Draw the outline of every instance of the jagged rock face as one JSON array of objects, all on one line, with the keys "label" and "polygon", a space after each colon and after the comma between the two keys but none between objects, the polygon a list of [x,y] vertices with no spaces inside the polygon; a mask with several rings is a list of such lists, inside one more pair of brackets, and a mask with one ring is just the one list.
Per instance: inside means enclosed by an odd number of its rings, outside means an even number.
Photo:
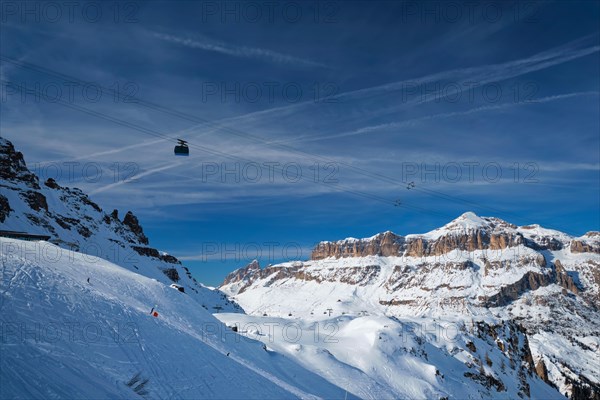
[{"label": "jagged rock face", "polygon": [[443,255],[456,250],[471,252],[478,250],[498,251],[522,245],[535,250],[544,250],[557,251],[570,246],[572,252],[591,252],[599,254],[600,250],[600,232],[590,232],[581,238],[574,239],[557,231],[546,230],[536,225],[531,225],[519,227],[494,217],[478,217],[471,213],[466,213],[450,223],[427,234],[417,235],[400,236],[388,231],[366,239],[357,239],[351,238],[333,242],[321,242],[316,246],[311,255],[311,260],[319,260],[329,258],[363,257],[373,255],[384,256],[426,257]]},{"label": "jagged rock face", "polygon": [[[28,170],[22,153],[16,151],[10,141],[0,138],[0,222],[5,223],[8,229],[50,235],[53,241],[70,249],[84,252],[88,251],[93,254],[114,261],[123,262],[124,259],[133,259],[132,254],[148,257],[169,264],[180,264],[176,258],[170,255],[164,254],[153,248],[147,247],[149,241],[145,235],[137,217],[129,211],[121,222],[118,218],[118,213],[115,209],[110,215],[104,213],[99,205],[94,202],[78,188],[63,187],[50,177],[41,188],[38,177]],[[98,254],[98,248],[104,248],[105,254]]]},{"label": "jagged rock face", "polygon": [[278,280],[292,277],[297,275],[298,270],[302,267],[301,265],[286,267],[268,267],[261,269],[257,260],[254,260],[245,267],[232,272],[226,276],[225,281],[229,284],[235,284],[238,288],[239,293],[241,293],[258,280],[266,280],[265,286],[270,284],[270,283]]},{"label": "jagged rock face", "polygon": [[26,166],[23,155],[22,153],[16,151],[12,143],[0,137],[0,181],[22,182],[27,186],[33,189],[39,189],[39,181],[35,174],[31,173]]},{"label": "jagged rock face", "polygon": [[535,370],[536,374],[544,381],[548,383],[550,383],[549,379],[548,378],[548,372],[545,364],[543,360],[544,359],[540,359],[536,365]]},{"label": "jagged rock face", "polygon": [[123,224],[129,227],[129,228],[135,235],[138,239],[140,243],[147,245],[148,243],[148,239],[145,235],[142,228],[139,223],[138,218],[130,211],[128,211],[123,221]]},{"label": "jagged rock face", "polygon": [[477,250],[499,250],[516,246],[522,243],[523,239],[520,234],[496,233],[489,234],[484,230],[477,230],[470,232],[466,232],[462,234],[451,234],[443,236],[435,240],[428,240],[423,238],[409,239],[407,241],[406,251],[405,255],[411,257],[439,256],[450,252],[456,250],[471,252]]},{"label": "jagged rock face", "polygon": [[44,195],[36,191],[27,191],[20,194],[23,199],[29,204],[30,208],[36,211],[44,210],[48,212],[48,206],[46,198]]},{"label": "jagged rock face", "polygon": [[404,255],[410,257],[416,257],[439,256],[455,250],[469,251],[482,250],[499,250],[516,246],[524,242],[521,234],[497,233],[488,234],[484,229],[460,234],[450,234],[431,240],[421,237],[404,238],[391,232],[382,233],[370,239],[346,240],[335,242],[321,242],[316,246],[311,255],[311,260],[318,260],[331,257],[337,258],[350,257],[362,257],[374,255],[387,257]]},{"label": "jagged rock face", "polygon": [[[517,370],[518,382],[518,395],[522,398],[530,397],[530,386],[528,382],[528,377],[537,372],[524,326],[512,321],[506,321],[496,324],[492,324],[482,321],[478,321],[470,327],[474,338],[480,339],[485,343],[495,343],[510,362],[509,366],[501,366],[500,370],[511,368]],[[488,367],[494,367],[492,360],[487,356],[481,356],[473,342],[468,342],[466,346],[470,352],[481,357],[474,359],[473,367],[479,366],[478,370],[469,371],[464,374],[465,378],[471,379],[490,389],[494,390],[501,397],[506,390],[506,386],[501,373],[496,376],[488,373],[483,366],[484,362]],[[504,358],[500,362],[505,363]]]},{"label": "jagged rock face", "polygon": [[52,189],[57,189],[61,188],[59,184],[52,178],[48,178],[44,184],[48,187]]},{"label": "jagged rock face", "polygon": [[349,267],[332,270],[329,274],[314,273],[308,268],[299,269],[294,276],[295,279],[306,281],[312,281],[321,282],[325,281],[332,282],[338,282],[352,285],[365,286],[373,282],[379,275],[381,268],[379,265],[366,265],[368,266],[356,267]]},{"label": "jagged rock face", "polygon": [[556,283],[562,287],[576,294],[579,294],[579,289],[572,278],[565,269],[559,259],[554,262],[555,267]]},{"label": "jagged rock face", "polygon": [[[121,222],[117,209],[107,214],[80,189],[64,187],[53,179],[48,179],[41,186],[37,176],[28,170],[23,155],[15,150],[10,142],[0,137],[0,221],[2,230],[24,231],[28,233],[49,235],[52,242],[64,250],[64,254],[47,254],[46,247],[57,248],[44,242],[23,242],[27,248],[23,251],[35,251],[41,259],[48,257],[48,262],[54,262],[61,257],[69,257],[72,250],[109,260],[122,267],[160,281],[168,285],[175,281],[185,290],[186,295],[197,297],[200,307],[211,308],[217,307],[228,312],[238,312],[243,311],[239,305],[227,299],[221,292],[211,290],[201,285],[175,257],[148,246],[149,242],[137,217],[129,211]],[[10,243],[10,251],[18,251],[19,245]]]},{"label": "jagged rock face", "polygon": [[498,293],[481,299],[488,308],[495,307],[505,306],[518,299],[523,293],[536,290],[541,287],[546,286],[552,283],[552,279],[549,275],[545,275],[533,272],[527,272],[516,282],[500,287]]},{"label": "jagged rock face", "polygon": [[572,241],[570,247],[571,252],[576,253],[591,253],[600,254],[600,232],[587,232],[582,239]]},{"label": "jagged rock face", "polygon": [[301,263],[284,267],[268,267],[261,269],[258,261],[255,260],[245,267],[238,269],[227,275],[222,285],[235,285],[238,289],[238,293],[242,293],[254,283],[261,280],[266,280],[266,286],[284,279],[293,279],[308,282],[313,281],[318,283],[326,281],[329,282],[338,282],[353,285],[365,286],[374,281],[380,273],[381,267],[377,265],[358,267],[337,268],[328,274],[315,273]]},{"label": "jagged rock face", "polygon": [[245,279],[251,278],[255,273],[260,271],[260,267],[257,260],[254,260],[245,267],[239,269],[232,272],[226,276],[224,281],[230,283],[235,283]]},{"label": "jagged rock face", "polygon": [[155,258],[171,264],[180,264],[180,261],[175,257],[171,255],[167,254],[161,254],[157,249],[148,247],[132,246],[132,249],[138,253],[138,254],[143,256]]},{"label": "jagged rock face", "polygon": [[399,255],[403,249],[404,242],[404,238],[391,232],[386,232],[367,240],[348,240],[336,242],[320,242],[312,252],[311,259],[316,260],[331,257],[339,258],[342,257],[362,257],[371,255],[388,256]]},{"label": "jagged rock face", "polygon": [[9,215],[11,211],[13,211],[10,207],[9,201],[8,200],[5,196],[1,195],[0,196],[0,223],[3,223],[5,220]]}]

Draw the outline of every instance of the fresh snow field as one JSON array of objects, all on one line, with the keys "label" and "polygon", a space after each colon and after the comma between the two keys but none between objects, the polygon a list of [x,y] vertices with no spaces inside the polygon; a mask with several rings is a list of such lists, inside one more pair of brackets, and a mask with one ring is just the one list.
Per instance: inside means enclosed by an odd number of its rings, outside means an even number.
[{"label": "fresh snow field", "polygon": [[[437,399],[445,397],[459,399],[502,398],[518,398],[519,379],[515,371],[508,368],[509,361],[498,349],[497,344],[469,336],[467,327],[459,320],[441,323],[431,319],[413,318],[400,319],[381,316],[360,316],[287,318],[269,317],[229,313],[215,315],[229,326],[237,326],[239,332],[248,337],[262,341],[268,348],[295,358],[306,368],[322,376],[331,382],[364,399]],[[500,393],[476,384],[464,377],[464,373],[471,371],[466,364],[486,355],[489,356],[495,368],[485,367],[487,374],[496,374],[506,385],[505,391]],[[531,389],[531,398],[552,399],[564,398],[561,394],[537,378],[526,377]],[[465,344],[472,340],[479,351],[474,355],[465,349]],[[503,370],[497,367],[505,363],[507,367]]]}]

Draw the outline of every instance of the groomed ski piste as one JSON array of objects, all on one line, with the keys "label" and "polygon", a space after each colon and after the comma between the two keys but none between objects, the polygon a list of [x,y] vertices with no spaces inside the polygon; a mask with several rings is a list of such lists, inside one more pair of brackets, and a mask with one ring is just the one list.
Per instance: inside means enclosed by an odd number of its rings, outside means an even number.
[{"label": "groomed ski piste", "polygon": [[[0,397],[4,399],[92,398],[96,399],[143,398],[282,399],[350,398],[354,396],[282,355],[265,349],[261,343],[241,336],[226,327],[190,296],[152,278],[140,275],[100,258],[66,250],[46,242],[35,248],[44,250],[31,251],[31,242],[0,238],[1,285],[0,294],[1,349],[0,354]],[[127,385],[137,374],[141,379],[131,386]],[[148,381],[138,393],[134,390],[144,380]],[[154,317],[149,313],[154,306],[158,316]]]}]

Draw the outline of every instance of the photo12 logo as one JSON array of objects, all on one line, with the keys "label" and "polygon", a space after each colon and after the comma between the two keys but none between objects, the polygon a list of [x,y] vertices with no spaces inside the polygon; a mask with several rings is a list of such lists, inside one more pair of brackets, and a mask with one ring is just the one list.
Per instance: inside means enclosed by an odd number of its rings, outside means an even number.
[{"label": "photo12 logo", "polygon": [[[212,242],[203,242],[201,246],[201,253],[199,259],[202,261],[218,260],[222,262],[232,261],[239,262],[245,262],[249,260],[264,260],[270,263],[279,260],[285,260],[289,261],[303,259],[308,251],[298,243],[294,242],[285,242],[267,241],[265,242],[238,242],[234,243]],[[181,257],[183,261],[187,257]]]},{"label": "photo12 logo", "polygon": [[242,182],[247,183],[297,183],[301,181],[308,181],[316,183],[333,184],[338,183],[339,164],[332,162],[327,162],[323,163],[317,162],[308,165],[295,162],[284,162],[271,161],[262,163],[254,162],[250,162],[242,163],[238,162],[230,163],[203,162],[200,166],[201,183],[238,183]]},{"label": "photo12 logo", "polygon": [[224,340],[231,338],[237,342],[244,340],[250,342],[254,342],[258,340],[269,343],[290,343],[309,342],[313,344],[326,344],[337,343],[340,341],[335,337],[339,331],[339,326],[335,323],[331,321],[320,321],[314,324],[309,328],[303,327],[300,323],[293,321],[280,322],[265,320],[259,320],[240,323],[230,323],[226,324],[216,323],[204,323],[202,326],[202,334],[206,337],[217,336]]},{"label": "photo12 logo", "polygon": [[201,10],[200,23],[212,23],[217,22],[225,24],[230,23],[301,23],[328,24],[337,23],[340,12],[341,3],[336,1],[309,0],[305,1],[201,1]]},{"label": "photo12 logo", "polygon": [[217,101],[223,103],[257,103],[261,102],[272,104],[278,101],[286,103],[297,103],[303,101],[312,101],[315,103],[338,103],[339,99],[337,96],[340,90],[337,84],[333,82],[313,82],[311,86],[307,87],[297,82],[286,82],[268,81],[260,82],[254,81],[248,82],[230,81],[208,81],[201,84],[201,99],[203,103]]},{"label": "photo12 logo", "polygon": [[129,182],[134,181],[140,170],[139,164],[132,162],[126,162],[124,163],[116,162],[109,164],[94,162],[63,161],[59,162],[38,163],[31,165],[30,169],[42,182],[50,179],[57,182],[70,184],[83,181],[89,183],[95,183],[99,182],[104,178],[109,178],[113,183],[120,182]]},{"label": "photo12 logo", "polygon": [[5,23],[18,23],[22,24],[33,23],[95,23],[106,22],[130,24],[139,22],[138,17],[141,5],[136,2],[120,1],[1,1],[0,6],[0,22]]},{"label": "photo12 logo", "polygon": [[109,326],[105,324],[94,322],[83,323],[78,321],[52,321],[48,322],[16,321],[0,321],[0,343],[5,344],[17,344],[32,341],[36,343],[49,343],[66,342],[74,344],[90,344],[97,343],[108,344],[112,343],[123,344],[139,344],[136,333],[139,329],[136,323],[129,321],[115,321]]},{"label": "photo12 logo", "polygon": [[409,190],[418,190],[417,183],[456,183],[463,182],[474,183],[483,181],[487,183],[497,183],[504,178],[512,179],[514,183],[538,183],[539,165],[534,162],[515,162],[510,165],[501,165],[500,163],[493,161],[482,162],[478,161],[469,161],[457,162],[453,161],[451,162],[441,163],[437,162],[431,163],[403,162],[401,165],[401,180],[408,183],[406,188]]},{"label": "photo12 logo", "polygon": [[[0,262],[6,262],[14,257],[30,259],[37,263],[69,265],[76,263],[80,257],[87,263],[92,264],[99,263],[104,259],[122,265],[132,266],[137,269],[136,265],[140,260],[141,254],[134,248],[124,248],[115,243],[111,243],[109,247],[104,247],[94,241],[88,240],[84,242],[74,243],[51,239],[50,243],[33,241],[23,241],[19,243],[13,242],[0,243]],[[66,220],[59,220],[64,226],[68,226]],[[59,242],[61,246],[53,244]]]},{"label": "photo12 logo", "polygon": [[465,81],[433,82],[406,81],[400,84],[400,94],[402,103],[424,103],[428,102],[453,104],[460,103],[474,104],[484,103],[488,104],[509,103],[517,104],[522,103],[536,103],[536,95],[540,90],[538,82],[522,81],[517,81],[507,86],[503,86],[495,82],[484,82],[467,80]]},{"label": "photo12 logo", "polygon": [[70,104],[81,103],[97,103],[103,100],[107,100],[117,103],[137,103],[139,99],[135,96],[139,93],[139,85],[134,82],[120,82],[116,81],[107,87],[94,82],[60,81],[30,81],[24,82],[2,81],[0,99],[2,103],[7,103],[16,101],[22,104],[31,103],[66,103]]},{"label": "photo12 logo", "polygon": [[447,1],[402,1],[400,6],[399,21],[404,24],[415,22],[422,24],[446,24],[459,23],[468,24],[485,23],[494,24],[509,20],[514,22],[535,23],[539,22],[539,16],[542,3],[537,1],[499,1],[491,2],[469,1]]}]

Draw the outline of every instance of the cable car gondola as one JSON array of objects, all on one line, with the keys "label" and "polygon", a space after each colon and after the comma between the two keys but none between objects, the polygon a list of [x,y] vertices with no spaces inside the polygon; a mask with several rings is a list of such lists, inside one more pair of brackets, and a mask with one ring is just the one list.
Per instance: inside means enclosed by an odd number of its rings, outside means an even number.
[{"label": "cable car gondola", "polygon": [[178,144],[174,149],[174,154],[177,156],[189,156],[189,148],[186,141],[179,139],[178,140]]}]

